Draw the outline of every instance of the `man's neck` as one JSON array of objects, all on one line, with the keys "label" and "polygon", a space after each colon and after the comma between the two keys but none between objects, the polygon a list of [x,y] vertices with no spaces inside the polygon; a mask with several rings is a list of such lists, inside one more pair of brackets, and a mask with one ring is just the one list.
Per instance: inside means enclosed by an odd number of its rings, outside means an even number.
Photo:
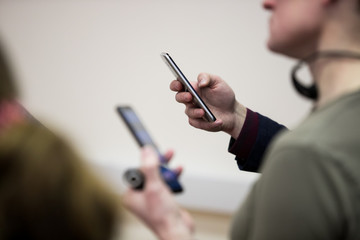
[{"label": "man's neck", "polygon": [[360,89],[360,59],[342,58],[331,58],[329,59],[320,59],[311,65],[311,70],[315,79],[318,88],[319,94],[319,98],[316,103],[316,107],[320,107],[336,99],[341,96],[355,91]]}]

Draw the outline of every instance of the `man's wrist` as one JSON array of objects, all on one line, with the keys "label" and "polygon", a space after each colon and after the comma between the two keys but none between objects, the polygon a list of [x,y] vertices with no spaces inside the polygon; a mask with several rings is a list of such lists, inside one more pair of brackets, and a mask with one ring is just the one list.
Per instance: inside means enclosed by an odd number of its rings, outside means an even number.
[{"label": "man's wrist", "polygon": [[162,229],[156,232],[156,234],[159,238],[161,240],[194,240],[195,238],[193,233],[187,229],[180,227],[171,227],[171,229]]},{"label": "man's wrist", "polygon": [[187,215],[180,211],[176,214],[167,218],[162,219],[161,224],[159,221],[156,225],[153,225],[154,229],[154,231],[159,238],[161,240],[187,240],[187,239],[191,240],[195,239],[194,236],[195,228],[192,219],[187,219]]},{"label": "man's wrist", "polygon": [[234,126],[232,130],[228,133],[235,139],[237,139],[242,129],[245,122],[246,117],[247,113],[247,110],[245,106],[237,102],[236,103],[234,114]]}]

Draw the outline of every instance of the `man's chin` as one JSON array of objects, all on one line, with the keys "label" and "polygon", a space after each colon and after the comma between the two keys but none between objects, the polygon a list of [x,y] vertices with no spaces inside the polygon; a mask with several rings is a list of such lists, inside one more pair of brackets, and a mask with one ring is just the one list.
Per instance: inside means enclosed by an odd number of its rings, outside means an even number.
[{"label": "man's chin", "polygon": [[271,39],[269,39],[267,43],[267,47],[271,52],[295,59],[302,59],[308,56],[313,53],[316,49],[313,45],[309,46],[310,45],[304,45],[304,44],[300,42],[296,42],[296,41],[291,44],[290,44],[288,40],[287,42],[283,41],[275,41]]},{"label": "man's chin", "polygon": [[276,54],[279,54],[287,57],[299,59],[304,57],[303,55],[296,51],[297,50],[293,47],[287,46],[286,44],[282,43],[283,44],[277,43],[275,43],[269,40],[267,43],[267,48],[272,52]]}]

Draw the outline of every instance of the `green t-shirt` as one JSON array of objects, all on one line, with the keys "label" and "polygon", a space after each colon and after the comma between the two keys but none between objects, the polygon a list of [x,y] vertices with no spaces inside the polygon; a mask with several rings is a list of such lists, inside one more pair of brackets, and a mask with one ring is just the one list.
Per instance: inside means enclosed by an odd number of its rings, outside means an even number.
[{"label": "green t-shirt", "polygon": [[231,233],[231,239],[253,240],[272,239],[276,240],[289,239],[294,240],[331,239],[360,239],[360,91],[342,97],[323,107],[312,112],[308,118],[297,128],[293,131],[282,134],[275,140],[266,156],[261,176],[254,186],[234,218]]}]

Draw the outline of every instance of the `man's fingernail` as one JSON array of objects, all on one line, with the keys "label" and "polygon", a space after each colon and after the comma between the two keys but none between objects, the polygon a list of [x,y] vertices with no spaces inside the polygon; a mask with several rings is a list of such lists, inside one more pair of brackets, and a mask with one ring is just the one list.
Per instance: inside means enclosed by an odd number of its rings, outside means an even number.
[{"label": "man's fingernail", "polygon": [[206,79],[205,78],[201,78],[199,82],[199,87],[204,86],[206,83]]}]

